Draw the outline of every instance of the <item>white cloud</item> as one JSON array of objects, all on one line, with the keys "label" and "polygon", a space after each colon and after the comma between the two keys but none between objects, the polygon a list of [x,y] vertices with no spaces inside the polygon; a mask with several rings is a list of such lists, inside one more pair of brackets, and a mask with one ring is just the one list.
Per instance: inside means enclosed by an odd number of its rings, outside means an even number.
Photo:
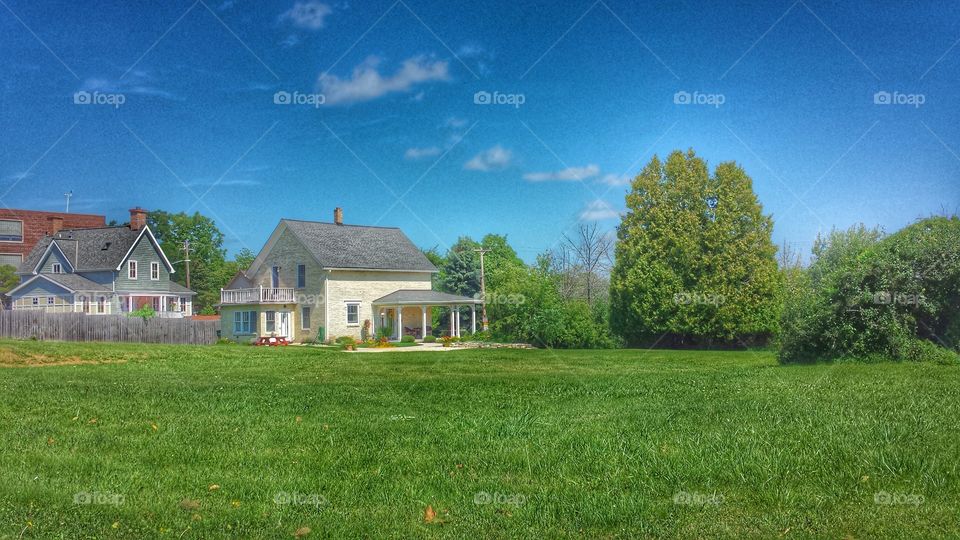
[{"label": "white cloud", "polygon": [[379,58],[371,57],[355,68],[349,78],[342,79],[334,75],[322,74],[318,80],[318,87],[325,96],[327,105],[341,104],[373,100],[389,93],[410,91],[412,87],[421,82],[449,80],[448,61],[430,61],[422,56],[405,59],[400,69],[391,76],[383,76],[378,70]]},{"label": "white cloud", "polygon": [[584,167],[569,167],[558,171],[544,172],[534,172],[523,175],[524,179],[532,182],[553,181],[578,181],[596,176],[601,172],[597,165],[591,164]]},{"label": "white cloud", "polygon": [[468,121],[466,119],[455,117],[450,117],[445,120],[443,127],[448,128],[458,129],[463,127],[467,125]]},{"label": "white cloud", "polygon": [[324,19],[332,13],[332,9],[327,4],[314,0],[309,0],[304,2],[296,2],[290,9],[279,16],[279,20],[283,22],[288,22],[297,27],[309,30],[318,30],[324,27]]},{"label": "white cloud", "polygon": [[597,180],[597,182],[608,185],[613,186],[621,186],[628,185],[632,182],[632,178],[627,175],[617,175],[608,173],[601,178]]},{"label": "white cloud", "polygon": [[83,91],[156,97],[173,100],[179,99],[176,95],[157,86],[154,82],[154,77],[146,71],[135,70],[128,73],[126,77],[119,79],[95,78],[88,78],[83,81],[79,90]]},{"label": "white cloud", "polygon": [[484,171],[501,170],[506,168],[511,165],[513,156],[511,151],[506,149],[499,145],[495,146],[476,155],[465,164],[464,168],[468,170]]},{"label": "white cloud", "polygon": [[434,146],[421,148],[408,148],[405,152],[404,157],[408,160],[415,160],[439,155],[441,152],[441,148]]},{"label": "white cloud", "polygon": [[607,202],[600,199],[589,202],[584,209],[580,213],[579,217],[581,221],[598,221],[619,218],[620,214]]},{"label": "white cloud", "polygon": [[285,48],[289,48],[297,45],[300,41],[300,37],[295,34],[290,34],[281,42],[281,46]]}]

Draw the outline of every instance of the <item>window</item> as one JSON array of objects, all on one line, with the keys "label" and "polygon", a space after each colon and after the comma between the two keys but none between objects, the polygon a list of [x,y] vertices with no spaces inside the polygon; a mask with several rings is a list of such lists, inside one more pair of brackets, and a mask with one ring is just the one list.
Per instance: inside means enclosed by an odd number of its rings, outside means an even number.
[{"label": "window", "polygon": [[54,263],[52,266],[52,273],[56,274],[60,274],[63,273],[62,269],[62,265],[59,263]]},{"label": "window", "polygon": [[128,278],[132,280],[137,279],[137,261],[131,259],[128,263]]},{"label": "window", "polygon": [[357,302],[352,302],[346,304],[346,316],[348,325],[359,325],[359,307],[361,305]]},{"label": "window", "polygon": [[311,311],[309,307],[301,307],[301,328],[304,330],[309,330],[311,325],[310,319]]},{"label": "window", "polygon": [[276,311],[265,311],[265,328],[266,332],[271,333],[276,331]]},{"label": "window", "polygon": [[39,305],[39,297],[33,297],[32,300],[32,305]]},{"label": "window", "polygon": [[0,254],[0,265],[8,265],[16,267],[18,268],[22,261],[22,256],[19,254]]},{"label": "window", "polygon": [[89,313],[90,311],[90,304],[89,299],[85,296],[80,296],[80,299],[83,313]]},{"label": "window", "polygon": [[106,312],[106,298],[102,296],[98,298],[97,303],[97,313],[101,313],[101,314]]},{"label": "window", "polygon": [[0,241],[5,242],[23,242],[23,225],[22,221],[16,220],[0,220]]},{"label": "window", "polygon": [[158,313],[161,309],[161,301],[160,297],[153,297],[152,300],[152,304],[153,310]]},{"label": "window", "polygon": [[180,297],[179,300],[179,311],[185,313],[186,313],[186,298],[184,297]]},{"label": "window", "polygon": [[150,280],[160,280],[160,267],[159,262],[150,262]]},{"label": "window", "polygon": [[301,264],[297,266],[297,288],[306,288],[306,269],[305,265]]},{"label": "window", "polygon": [[250,334],[256,332],[256,319],[257,313],[250,311],[239,311],[234,313],[234,334]]},{"label": "window", "polygon": [[55,301],[55,298],[51,296],[52,297],[47,297],[47,305],[54,305]]},{"label": "window", "polygon": [[271,288],[279,288],[279,280],[280,266],[273,266],[271,270]]}]

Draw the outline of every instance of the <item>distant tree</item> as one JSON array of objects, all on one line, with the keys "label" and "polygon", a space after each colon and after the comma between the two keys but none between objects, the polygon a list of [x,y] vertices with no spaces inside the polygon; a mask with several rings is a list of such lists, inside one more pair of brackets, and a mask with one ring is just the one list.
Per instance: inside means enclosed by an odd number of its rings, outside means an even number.
[{"label": "distant tree", "polygon": [[775,258],[776,248],[771,239],[772,219],[764,214],[752,187],[752,181],[739,166],[731,162],[721,163],[710,176],[706,163],[690,150],[685,154],[675,150],[663,163],[655,156],[635,179],[626,197],[627,213],[618,229],[610,291],[612,328],[630,344],[658,343],[681,345],[686,344],[735,343],[754,338],[765,338],[775,333],[779,316],[782,288]]},{"label": "distant tree", "polygon": [[2,296],[3,305],[8,305],[9,299],[6,295],[9,291],[16,287],[20,282],[19,276],[16,272],[17,268],[11,265],[0,265],[0,296]]},{"label": "distant tree", "polygon": [[613,238],[598,229],[596,222],[589,224],[581,223],[573,236],[564,235],[564,256],[572,259],[573,264],[572,271],[580,275],[585,287],[585,295],[587,303],[592,305],[595,296],[594,291],[596,282],[602,279],[601,274],[606,272],[609,268],[611,250],[613,246]]},{"label": "distant tree", "polygon": [[244,247],[239,250],[233,259],[239,270],[247,270],[252,264],[256,257],[256,254],[248,248]]},{"label": "distant tree", "polygon": [[475,249],[479,248],[480,244],[468,237],[463,236],[448,250],[440,275],[440,283],[442,290],[450,293],[473,297],[480,292],[480,271],[479,256]]}]

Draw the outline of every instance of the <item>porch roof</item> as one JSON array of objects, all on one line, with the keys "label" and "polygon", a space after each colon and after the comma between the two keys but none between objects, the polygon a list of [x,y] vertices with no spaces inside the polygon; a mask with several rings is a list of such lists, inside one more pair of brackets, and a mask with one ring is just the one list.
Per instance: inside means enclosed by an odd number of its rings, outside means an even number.
[{"label": "porch roof", "polygon": [[372,304],[377,305],[459,305],[480,304],[483,302],[478,299],[436,291],[428,290],[398,290],[394,292],[373,301]]}]

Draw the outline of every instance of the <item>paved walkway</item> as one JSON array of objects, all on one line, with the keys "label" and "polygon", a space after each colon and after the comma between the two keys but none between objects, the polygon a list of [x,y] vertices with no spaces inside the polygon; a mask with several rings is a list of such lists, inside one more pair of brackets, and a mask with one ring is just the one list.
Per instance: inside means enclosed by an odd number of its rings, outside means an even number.
[{"label": "paved walkway", "polygon": [[359,348],[351,352],[366,353],[401,352],[446,352],[458,350],[465,350],[468,348],[462,347],[443,347],[441,343],[423,343],[416,346],[380,348]]}]

